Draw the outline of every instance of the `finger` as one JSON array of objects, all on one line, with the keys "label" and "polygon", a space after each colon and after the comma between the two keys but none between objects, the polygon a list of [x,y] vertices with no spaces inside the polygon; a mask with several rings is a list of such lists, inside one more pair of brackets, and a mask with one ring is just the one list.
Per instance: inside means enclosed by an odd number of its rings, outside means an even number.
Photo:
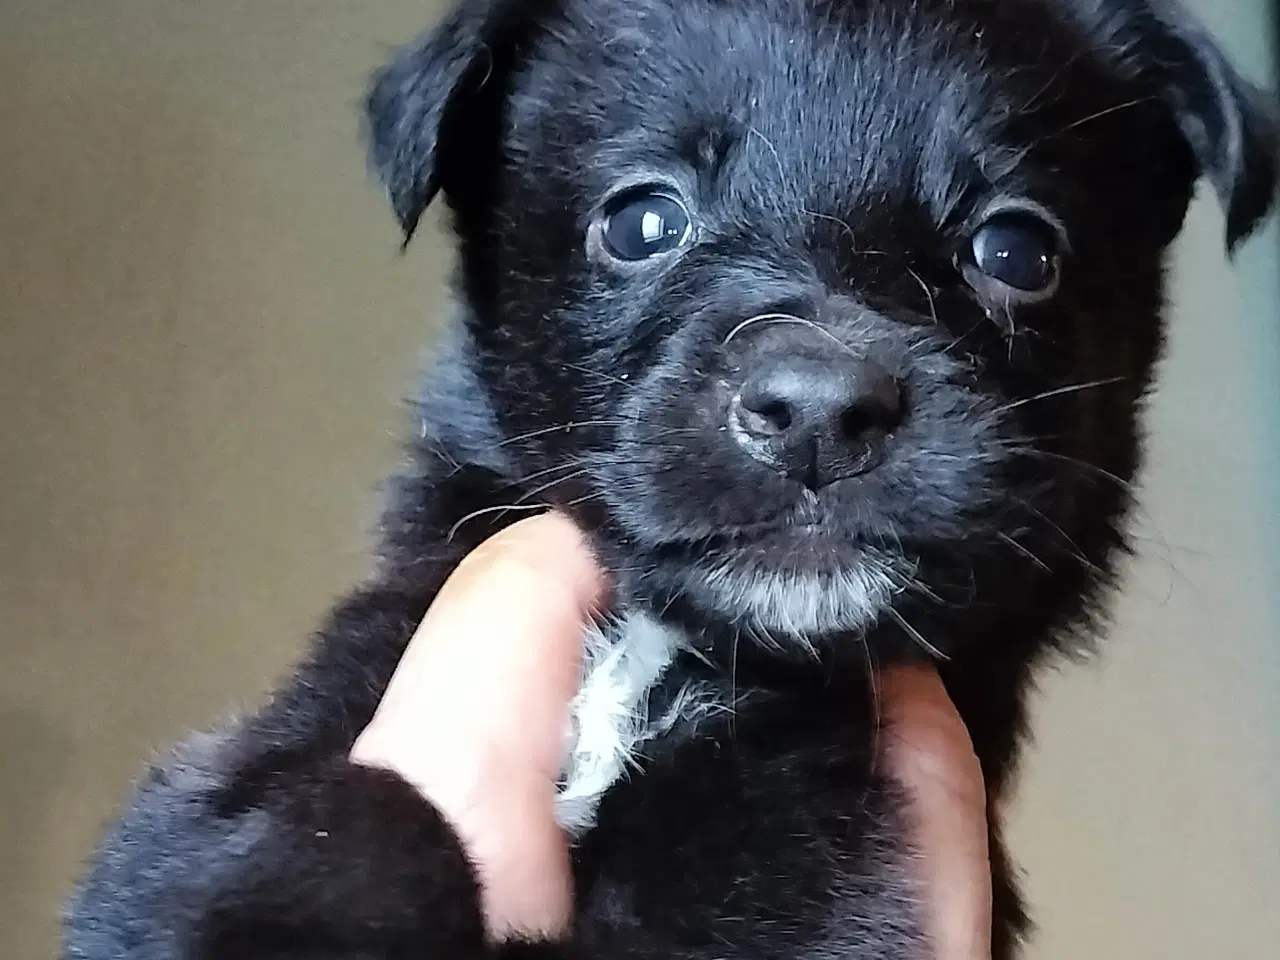
[{"label": "finger", "polygon": [[[517,523],[491,538],[465,558],[441,590],[408,647],[379,708],[373,727],[394,716],[418,726],[423,751],[439,766],[447,753],[477,756],[478,749],[514,754],[520,768],[553,780],[563,759],[563,732],[568,702],[577,688],[583,626],[604,602],[607,582],[578,529],[563,516],[548,514]],[[426,729],[457,731],[453,736],[422,736]]]},{"label": "finger", "polygon": [[568,702],[577,686],[583,624],[605,600],[605,580],[579,532],[563,517],[547,516],[525,521],[500,533],[469,555],[445,584],[409,645],[374,719],[352,749],[353,760],[391,768],[413,783],[454,825],[478,871],[485,917],[491,937],[555,935],[568,927],[572,898],[567,846],[554,817],[554,784],[564,757]]},{"label": "finger", "polygon": [[991,885],[985,790],[980,766],[967,731],[936,672],[928,667],[905,667],[888,671],[881,680],[886,722],[884,756],[890,775],[906,789],[910,802],[911,830],[919,857],[917,861],[928,896],[926,923],[939,960],[991,960]]}]

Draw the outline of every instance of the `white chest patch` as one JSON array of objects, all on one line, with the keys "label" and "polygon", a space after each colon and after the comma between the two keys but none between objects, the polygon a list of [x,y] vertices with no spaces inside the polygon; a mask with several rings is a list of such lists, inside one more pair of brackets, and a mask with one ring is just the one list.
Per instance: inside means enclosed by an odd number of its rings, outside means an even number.
[{"label": "white chest patch", "polygon": [[626,773],[641,745],[670,730],[679,720],[705,713],[716,705],[695,686],[684,688],[662,715],[650,718],[649,695],[687,640],[682,633],[643,614],[630,614],[624,618],[607,621],[589,628],[585,637],[582,685],[570,704],[569,750],[556,801],[556,815],[561,826],[574,837],[584,834],[594,823],[596,809],[605,792]]}]

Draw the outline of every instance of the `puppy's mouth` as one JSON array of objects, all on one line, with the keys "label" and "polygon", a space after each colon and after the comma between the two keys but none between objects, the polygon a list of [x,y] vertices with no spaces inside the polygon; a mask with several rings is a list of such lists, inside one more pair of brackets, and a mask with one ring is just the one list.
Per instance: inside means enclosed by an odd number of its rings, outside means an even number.
[{"label": "puppy's mouth", "polygon": [[717,553],[723,565],[738,567],[781,577],[835,578],[859,570],[868,564],[882,562],[884,553],[855,535],[826,524],[814,524],[788,526],[736,540]]},{"label": "puppy's mouth", "polygon": [[908,582],[912,565],[895,542],[871,536],[854,523],[846,508],[838,509],[820,496],[802,498],[770,523],[722,532],[697,544],[687,544],[676,564],[682,571],[683,592],[715,619],[736,623],[749,622],[773,635],[805,637],[867,630]]},{"label": "puppy's mouth", "polygon": [[860,562],[871,548],[884,544],[886,537],[875,535],[870,521],[874,515],[873,507],[832,489],[816,492],[797,486],[793,499],[767,520],[723,531],[714,546],[722,553],[749,557],[754,561],[784,569],[803,559],[805,566],[823,566],[833,569]]}]

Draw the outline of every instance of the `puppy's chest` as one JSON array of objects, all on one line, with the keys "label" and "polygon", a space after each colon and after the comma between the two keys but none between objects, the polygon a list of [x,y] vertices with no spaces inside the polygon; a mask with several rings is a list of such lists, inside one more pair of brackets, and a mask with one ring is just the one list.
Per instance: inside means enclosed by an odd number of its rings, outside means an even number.
[{"label": "puppy's chest", "polygon": [[729,710],[728,697],[708,683],[673,681],[672,669],[676,659],[692,649],[687,635],[642,613],[632,613],[593,624],[584,635],[582,680],[570,706],[567,756],[557,794],[556,813],[561,826],[571,835],[580,837],[594,825],[597,809],[606,792],[639,770],[638,756],[646,747],[671,734],[682,724],[696,724],[700,719]]},{"label": "puppy's chest", "polygon": [[692,655],[686,639],[642,616],[611,623],[588,639],[587,665],[574,712],[574,744],[560,795],[560,817],[574,835],[580,933],[592,953],[614,957],[904,957],[916,935],[894,803],[869,769],[871,733],[859,704],[750,692],[730,705],[731,685],[694,677],[685,665]]}]

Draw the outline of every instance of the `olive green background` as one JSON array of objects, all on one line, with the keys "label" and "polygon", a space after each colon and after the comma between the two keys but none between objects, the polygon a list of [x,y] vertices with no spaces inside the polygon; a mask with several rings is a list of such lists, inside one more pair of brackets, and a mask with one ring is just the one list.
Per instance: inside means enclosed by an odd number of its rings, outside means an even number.
[{"label": "olive green background", "polygon": [[[439,12],[437,2],[313,0],[0,0],[0,820],[0,958],[32,960],[53,955],[56,907],[107,817],[150,750],[260,695],[331,600],[362,573],[377,481],[393,462],[401,410],[435,326],[449,248],[429,229],[403,259],[387,206],[365,173],[355,108],[368,71]],[[1274,231],[1252,245],[1232,273],[1221,255],[1219,211],[1200,203],[1179,252],[1173,352],[1156,406],[1144,547],[1103,661],[1045,679],[1038,740],[1014,813],[1014,840],[1042,928],[1032,958],[1265,958],[1280,940],[1280,524],[1277,487],[1280,360],[1280,245]],[[1265,77],[1269,59],[1260,1],[1208,0],[1201,5],[1255,77]]]}]

